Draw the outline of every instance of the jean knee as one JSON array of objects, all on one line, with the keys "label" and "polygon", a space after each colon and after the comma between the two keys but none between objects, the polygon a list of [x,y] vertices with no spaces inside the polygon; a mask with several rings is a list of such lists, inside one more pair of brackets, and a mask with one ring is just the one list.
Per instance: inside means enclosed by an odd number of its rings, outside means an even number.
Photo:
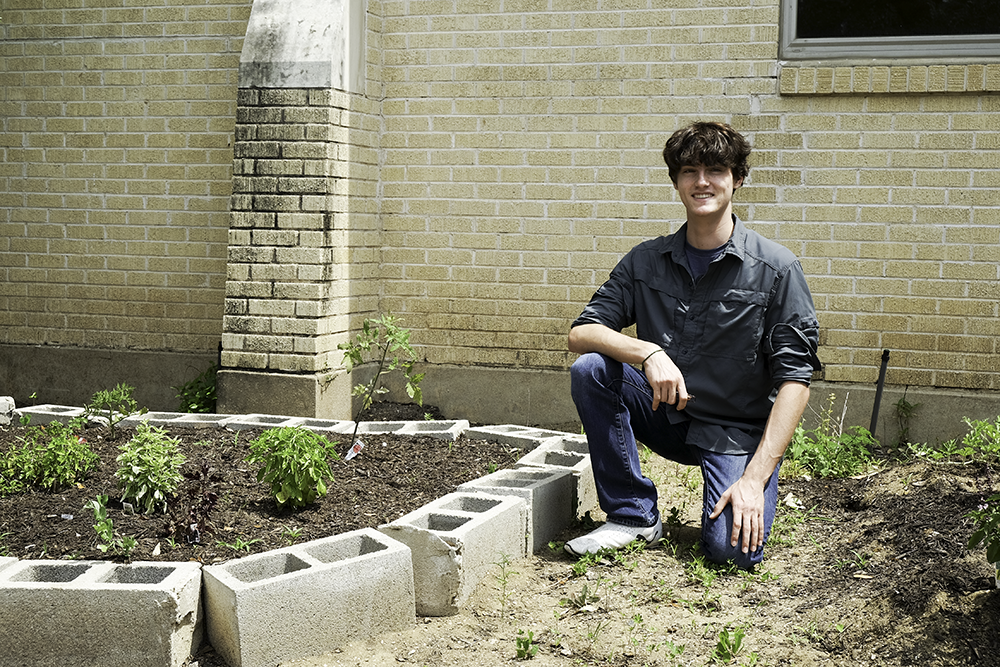
[{"label": "jean knee", "polygon": [[603,380],[607,377],[608,373],[607,363],[609,359],[600,353],[593,352],[582,354],[570,367],[571,383],[571,391],[575,391],[582,387],[588,386],[594,383],[604,384]]}]

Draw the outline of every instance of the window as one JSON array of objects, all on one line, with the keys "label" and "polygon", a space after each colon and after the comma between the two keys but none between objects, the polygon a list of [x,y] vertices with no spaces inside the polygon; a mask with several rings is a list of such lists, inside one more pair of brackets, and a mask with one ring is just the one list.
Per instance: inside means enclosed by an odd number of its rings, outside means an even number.
[{"label": "window", "polygon": [[782,0],[781,55],[785,59],[914,58],[935,58],[979,56],[1000,56],[1000,13],[997,9],[997,0]]}]

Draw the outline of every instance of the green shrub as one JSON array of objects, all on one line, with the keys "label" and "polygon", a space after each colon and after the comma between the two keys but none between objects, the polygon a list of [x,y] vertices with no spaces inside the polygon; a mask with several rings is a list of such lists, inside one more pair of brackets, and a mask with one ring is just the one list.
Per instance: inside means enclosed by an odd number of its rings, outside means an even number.
[{"label": "green shrub", "polygon": [[981,544],[987,548],[987,560],[992,563],[1000,563],[1000,494],[995,494],[990,497],[975,510],[967,515],[973,522],[973,532],[970,537],[968,545],[970,549],[975,548]]},{"label": "green shrub", "polygon": [[799,426],[795,431],[787,453],[789,459],[816,477],[849,477],[862,473],[873,465],[872,450],[878,443],[865,427],[856,426],[836,436],[824,433],[816,429],[808,431]]},{"label": "green shrub", "polygon": [[151,426],[144,421],[139,423],[134,437],[120,448],[121,453],[116,459],[119,466],[116,474],[122,493],[122,502],[127,502],[147,513],[153,513],[158,507],[166,511],[168,496],[176,490],[182,478],[180,470],[186,459],[178,450],[179,439],[168,437],[164,429]]},{"label": "green shrub", "polygon": [[13,447],[4,454],[0,469],[0,495],[21,491],[28,485],[51,491],[70,486],[84,479],[88,473],[95,469],[99,461],[98,455],[94,453],[85,439],[77,433],[83,423],[79,420],[72,420],[68,426],[56,421],[43,426],[30,427],[23,438],[21,447]]},{"label": "green shrub", "polygon": [[323,436],[309,430],[292,427],[281,427],[265,431],[250,444],[251,452],[246,461],[262,466],[257,475],[258,480],[269,484],[272,495],[280,506],[287,504],[293,507],[302,507],[325,495],[327,491],[325,480],[334,478],[327,459],[337,460],[339,456],[335,450],[336,442],[331,443]]},{"label": "green shrub", "polygon": [[84,407],[86,417],[101,416],[107,418],[111,438],[115,438],[117,425],[122,420],[134,414],[142,414],[146,413],[146,408],[140,408],[133,397],[134,388],[123,383],[119,383],[113,390],[103,390],[96,392]]},{"label": "green shrub", "polygon": [[178,392],[176,396],[179,400],[179,411],[190,413],[215,413],[217,403],[216,382],[218,367],[214,364],[192,380],[180,387],[171,387]]}]

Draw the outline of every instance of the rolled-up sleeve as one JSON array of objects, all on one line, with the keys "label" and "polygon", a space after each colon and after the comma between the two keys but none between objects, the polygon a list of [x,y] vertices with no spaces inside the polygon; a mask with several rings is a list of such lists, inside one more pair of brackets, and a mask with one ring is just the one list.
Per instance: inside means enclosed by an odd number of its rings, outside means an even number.
[{"label": "rolled-up sleeve", "polygon": [[786,381],[795,381],[809,384],[814,371],[819,370],[821,366],[817,353],[819,336],[819,327],[812,298],[800,265],[796,260],[779,278],[765,325],[763,351],[767,355],[771,377],[775,387]]},{"label": "rolled-up sleeve", "polygon": [[585,308],[572,324],[571,328],[584,324],[593,323],[601,324],[619,332],[634,323],[634,315],[633,311],[635,282],[633,278],[631,262],[634,253],[629,253],[615,266],[606,282],[598,288]]}]

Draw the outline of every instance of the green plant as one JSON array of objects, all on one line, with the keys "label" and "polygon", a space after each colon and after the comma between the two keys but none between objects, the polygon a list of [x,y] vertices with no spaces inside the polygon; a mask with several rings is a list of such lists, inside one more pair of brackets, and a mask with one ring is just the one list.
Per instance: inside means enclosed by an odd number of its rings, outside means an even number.
[{"label": "green plant", "polygon": [[819,425],[814,429],[806,430],[800,425],[796,427],[793,437],[788,447],[787,456],[797,467],[807,471],[817,477],[850,477],[868,469],[873,462],[871,451],[877,443],[868,430],[858,425],[845,431],[843,427],[843,416],[839,422],[832,419],[832,406],[836,396],[831,394],[827,406],[822,413]]},{"label": "green plant", "polygon": [[516,639],[516,658],[520,660],[527,660],[532,658],[538,653],[538,647],[534,642],[534,635],[532,631],[526,631],[519,629]]},{"label": "green plant", "polygon": [[570,607],[576,610],[592,610],[592,605],[600,600],[600,596],[596,594],[600,584],[600,579],[598,579],[597,586],[593,592],[590,591],[588,585],[584,584],[579,594],[565,597],[560,600],[560,605]]},{"label": "green plant", "polygon": [[[745,636],[745,630],[742,628],[736,628],[731,634],[729,627],[721,629],[716,646],[712,653],[712,659],[716,662],[724,664],[731,664],[736,662],[739,657],[744,651],[743,640]],[[757,660],[757,654],[752,653],[748,664],[755,664]]]},{"label": "green plant", "polygon": [[901,448],[910,444],[909,433],[910,421],[920,406],[920,404],[913,404],[906,400],[906,393],[904,388],[904,394],[894,405],[894,410],[897,420],[899,428],[896,443],[896,448]]},{"label": "green plant", "polygon": [[264,431],[260,436],[250,443],[250,454],[246,457],[247,462],[262,465],[256,478],[270,485],[271,493],[279,505],[288,505],[301,508],[327,493],[326,480],[334,478],[328,459],[338,460],[339,456],[335,450],[336,442],[331,443],[324,436],[308,430],[294,427],[281,427]]},{"label": "green plant", "polygon": [[219,546],[230,548],[235,551],[243,551],[249,554],[250,552],[250,547],[254,544],[262,541],[262,538],[254,538],[246,540],[237,536],[233,542],[229,543],[222,541],[216,541]]},{"label": "green plant", "polygon": [[125,555],[126,559],[137,546],[137,540],[130,536],[121,537],[115,533],[112,519],[108,516],[107,509],[108,495],[99,495],[96,500],[89,501],[83,508],[94,511],[95,523],[93,527],[96,531],[99,542],[97,547],[102,553],[117,554]]},{"label": "green plant", "polygon": [[380,385],[381,377],[386,374],[399,369],[402,373],[406,382],[405,389],[410,398],[422,406],[422,393],[419,385],[425,374],[413,374],[412,369],[417,356],[409,341],[410,331],[399,324],[401,320],[391,315],[384,315],[376,319],[366,319],[363,323],[361,331],[352,342],[338,344],[338,349],[344,350],[344,361],[347,371],[351,372],[354,367],[370,361],[375,362],[375,372],[368,384],[360,383],[352,388],[352,396],[362,396],[360,407],[355,419],[356,425],[350,442],[353,447],[357,433],[357,420],[372,404],[375,395],[387,393],[387,389]]},{"label": "green plant", "polygon": [[86,440],[76,432],[83,426],[82,419],[76,419],[65,425],[55,420],[48,424],[28,428],[19,448],[12,448],[4,458],[4,463],[0,465],[0,492],[10,492],[20,490],[26,485],[33,486],[50,491],[70,486],[84,479],[97,465],[99,458],[92,450]]},{"label": "green plant", "polygon": [[1000,562],[1000,494],[996,494],[989,497],[974,510],[967,515],[973,522],[973,531],[968,542],[969,549],[975,548],[982,544],[987,548],[987,560],[992,563]]},{"label": "green plant", "polygon": [[90,400],[84,407],[86,417],[104,416],[107,420],[111,438],[115,439],[117,425],[124,419],[135,414],[145,414],[147,410],[139,407],[133,396],[134,388],[123,383],[119,383],[113,390],[101,390],[95,393]]},{"label": "green plant", "polygon": [[494,563],[499,569],[499,571],[496,577],[499,586],[499,590],[501,606],[501,617],[506,616],[506,605],[512,594],[509,588],[510,576],[517,573],[510,569],[511,562],[508,554],[501,554],[500,560]]},{"label": "green plant", "polygon": [[116,460],[119,466],[115,474],[122,492],[122,503],[127,502],[149,514],[159,508],[165,511],[167,507],[167,497],[176,490],[182,478],[180,470],[186,459],[178,450],[180,439],[169,438],[164,429],[150,425],[144,420],[138,424],[134,436],[124,445],[119,448],[121,452]]},{"label": "green plant", "polygon": [[177,391],[176,397],[180,400],[178,411],[192,413],[215,413],[217,402],[216,382],[218,366],[214,363],[193,379],[179,387],[171,387]]}]

